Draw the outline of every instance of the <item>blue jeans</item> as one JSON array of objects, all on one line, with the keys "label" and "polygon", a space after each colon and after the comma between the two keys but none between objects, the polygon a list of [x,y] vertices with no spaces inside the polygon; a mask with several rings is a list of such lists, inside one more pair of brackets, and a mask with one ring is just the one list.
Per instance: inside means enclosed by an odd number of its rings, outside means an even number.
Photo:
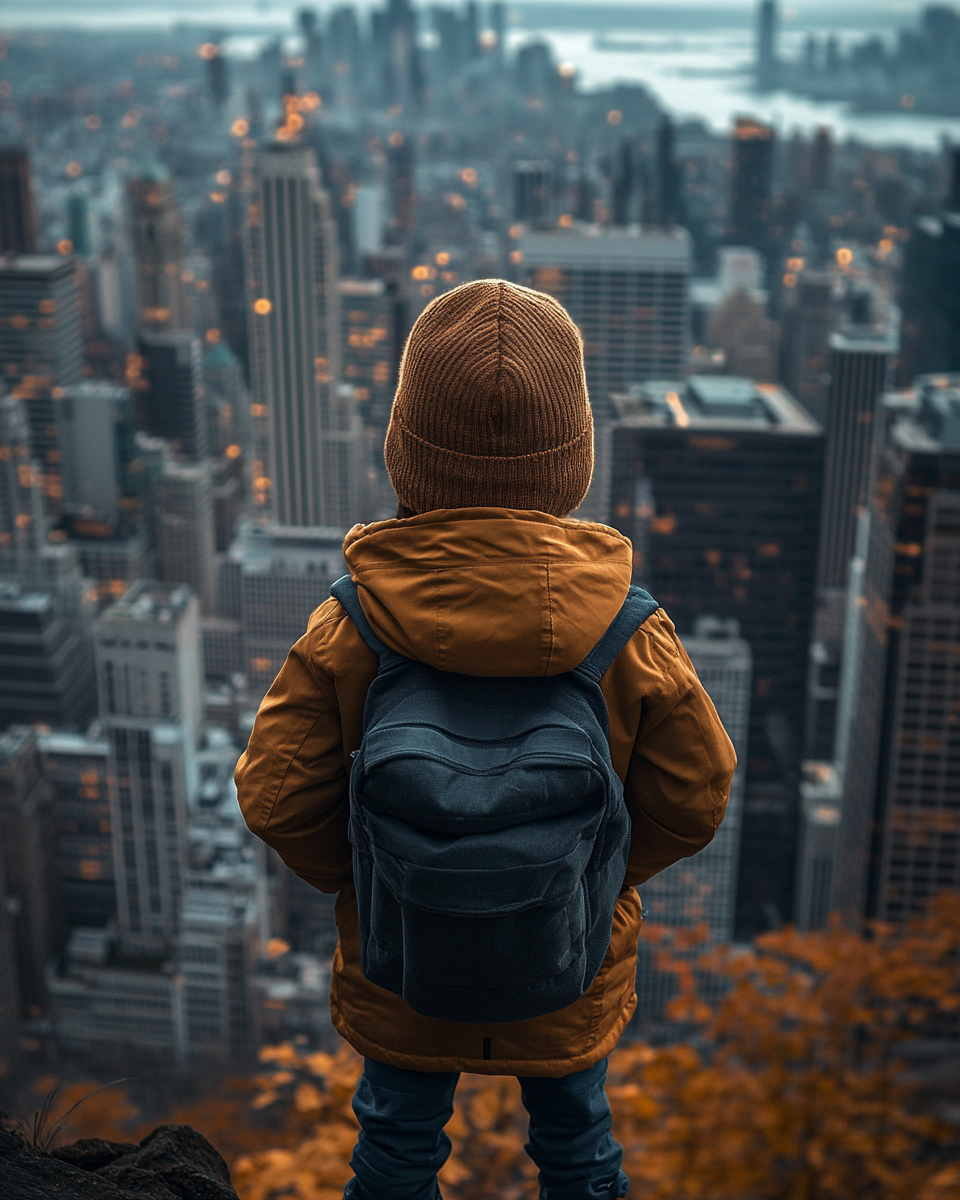
[{"label": "blue jeans", "polygon": [[[356,1174],[344,1192],[345,1200],[440,1200],[437,1173],[449,1156],[451,1143],[443,1128],[451,1117],[458,1073],[423,1073],[380,1064],[368,1058],[352,1104],[362,1129],[350,1164]],[[523,1104],[530,1115],[528,1153],[539,1168],[540,1200],[614,1200],[625,1195],[630,1182],[621,1169],[623,1150],[611,1135],[611,1115],[604,1088],[607,1066],[606,1058],[587,1070],[561,1078],[520,1077]]]}]

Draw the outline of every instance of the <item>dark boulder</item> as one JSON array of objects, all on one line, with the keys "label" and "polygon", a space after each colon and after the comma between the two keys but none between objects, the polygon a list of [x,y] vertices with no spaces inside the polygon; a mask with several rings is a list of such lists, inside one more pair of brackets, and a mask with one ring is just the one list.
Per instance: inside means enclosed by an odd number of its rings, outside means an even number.
[{"label": "dark boulder", "polygon": [[138,1144],[87,1139],[47,1152],[28,1146],[19,1137],[0,1129],[0,1196],[5,1200],[237,1200],[225,1161],[203,1136],[187,1125],[167,1125],[158,1127]]}]

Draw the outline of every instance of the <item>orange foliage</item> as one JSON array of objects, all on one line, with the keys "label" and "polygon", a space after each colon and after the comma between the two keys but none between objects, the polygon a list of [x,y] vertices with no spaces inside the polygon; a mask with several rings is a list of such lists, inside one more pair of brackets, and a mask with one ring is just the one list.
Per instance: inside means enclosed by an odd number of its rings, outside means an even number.
[{"label": "orange foliage", "polygon": [[[953,1131],[922,1109],[903,1059],[911,1041],[956,1031],[960,1004],[960,897],[944,895],[906,929],[875,925],[865,938],[838,925],[810,935],[787,929],[762,936],[748,952],[715,951],[698,959],[703,931],[651,929],[644,935],[658,943],[657,966],[675,973],[679,989],[669,1014],[693,1031],[686,1043],[660,1048],[627,1044],[611,1056],[608,1084],[616,1135],[625,1147],[625,1169],[643,1200],[953,1200],[960,1195],[960,1149]],[[192,1124],[213,1142],[232,1166],[234,1184],[242,1200],[341,1200],[358,1128],[350,1103],[363,1062],[350,1048],[312,1055],[286,1043],[261,1051],[262,1072],[252,1079],[232,1081],[217,1094],[166,1118]],[[515,1079],[464,1075],[458,1088],[454,1115],[448,1127],[454,1149],[440,1176],[446,1200],[515,1200],[535,1194],[536,1169],[523,1152],[527,1121]],[[86,1136],[137,1141],[147,1130],[134,1128],[136,1113],[121,1091],[111,1088],[74,1111],[60,1141]],[[730,990],[713,1011],[697,995],[695,966],[727,977]],[[56,1108],[61,1112],[96,1085],[65,1088]],[[47,1077],[37,1089],[50,1092],[57,1081]]]},{"label": "orange foliage", "polygon": [[[953,1200],[960,1183],[960,1158],[948,1127],[917,1109],[898,1049],[960,1011],[960,897],[940,897],[927,915],[903,931],[876,925],[866,938],[835,925],[825,932],[802,935],[791,929],[764,935],[748,953],[714,952],[697,965],[726,975],[732,987],[713,1012],[696,995],[690,952],[699,938],[695,932],[660,933],[659,965],[678,974],[679,994],[672,1003],[672,1016],[699,1028],[691,1043],[657,1048],[627,1044],[611,1056],[608,1086],[616,1134],[625,1147],[625,1168],[644,1200],[889,1200]],[[235,1185],[243,1200],[271,1200],[282,1195],[307,1200],[340,1200],[357,1129],[350,1102],[362,1060],[346,1047],[335,1056],[299,1054],[289,1044],[263,1052],[274,1069],[262,1077],[258,1106],[282,1105],[310,1116],[314,1128],[299,1145],[244,1156],[234,1164]],[[534,1195],[535,1169],[523,1152],[527,1124],[515,1079],[463,1076],[449,1127],[454,1153],[440,1175],[448,1200],[512,1199]]]}]

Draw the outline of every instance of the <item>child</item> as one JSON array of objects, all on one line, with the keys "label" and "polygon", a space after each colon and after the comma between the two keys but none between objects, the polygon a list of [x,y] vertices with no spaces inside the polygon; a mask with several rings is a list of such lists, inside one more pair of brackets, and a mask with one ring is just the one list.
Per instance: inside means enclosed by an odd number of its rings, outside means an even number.
[{"label": "child", "polygon": [[[364,734],[364,703],[379,661],[339,601],[332,598],[316,610],[263,702],[236,777],[244,819],[300,877],[323,892],[337,893],[338,946],[333,965],[330,1006],[337,1031],[366,1058],[354,1105],[361,1129],[346,1195],[354,1200],[434,1200],[450,1144],[444,1132],[460,1071],[519,1077],[530,1124],[528,1151],[540,1169],[542,1200],[616,1200],[628,1189],[604,1091],[606,1061],[635,1009],[636,949],[642,913],[635,886],[710,842],[724,813],[735,762],[734,750],[667,617],[659,608],[643,621],[599,681],[609,716],[609,753],[630,821],[605,956],[582,996],[558,1010],[511,1021],[450,1021],[414,1010],[397,991],[369,981],[361,961],[361,925],[348,830],[350,770]],[[351,529],[343,550],[362,608],[359,619],[388,650],[445,673],[504,680],[504,697],[521,682],[572,673],[607,632],[630,590],[634,554],[630,542],[611,528],[569,518],[587,494],[593,469],[593,430],[579,333],[562,306],[549,296],[494,279],[465,284],[433,301],[417,320],[406,346],[384,456],[399,503],[398,519]]]}]

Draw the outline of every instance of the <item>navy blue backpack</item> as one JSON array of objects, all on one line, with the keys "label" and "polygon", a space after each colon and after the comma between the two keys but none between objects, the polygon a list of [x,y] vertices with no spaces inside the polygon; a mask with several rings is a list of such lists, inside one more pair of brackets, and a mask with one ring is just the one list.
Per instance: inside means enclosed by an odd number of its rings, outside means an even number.
[{"label": "navy blue backpack", "polygon": [[599,680],[639,627],[659,607],[647,593],[634,586],[604,636],[576,670],[552,677],[516,678],[472,677],[438,670],[393,651],[377,637],[363,613],[355,582],[345,576],[330,588],[380,662],[366,700],[363,737],[351,770],[349,833],[359,914],[362,971],[369,981],[400,996],[420,1015],[462,1022],[515,1021],[558,1011],[583,996],[598,972],[609,945],[615,904],[624,881],[631,824],[608,749],[608,715]]}]

